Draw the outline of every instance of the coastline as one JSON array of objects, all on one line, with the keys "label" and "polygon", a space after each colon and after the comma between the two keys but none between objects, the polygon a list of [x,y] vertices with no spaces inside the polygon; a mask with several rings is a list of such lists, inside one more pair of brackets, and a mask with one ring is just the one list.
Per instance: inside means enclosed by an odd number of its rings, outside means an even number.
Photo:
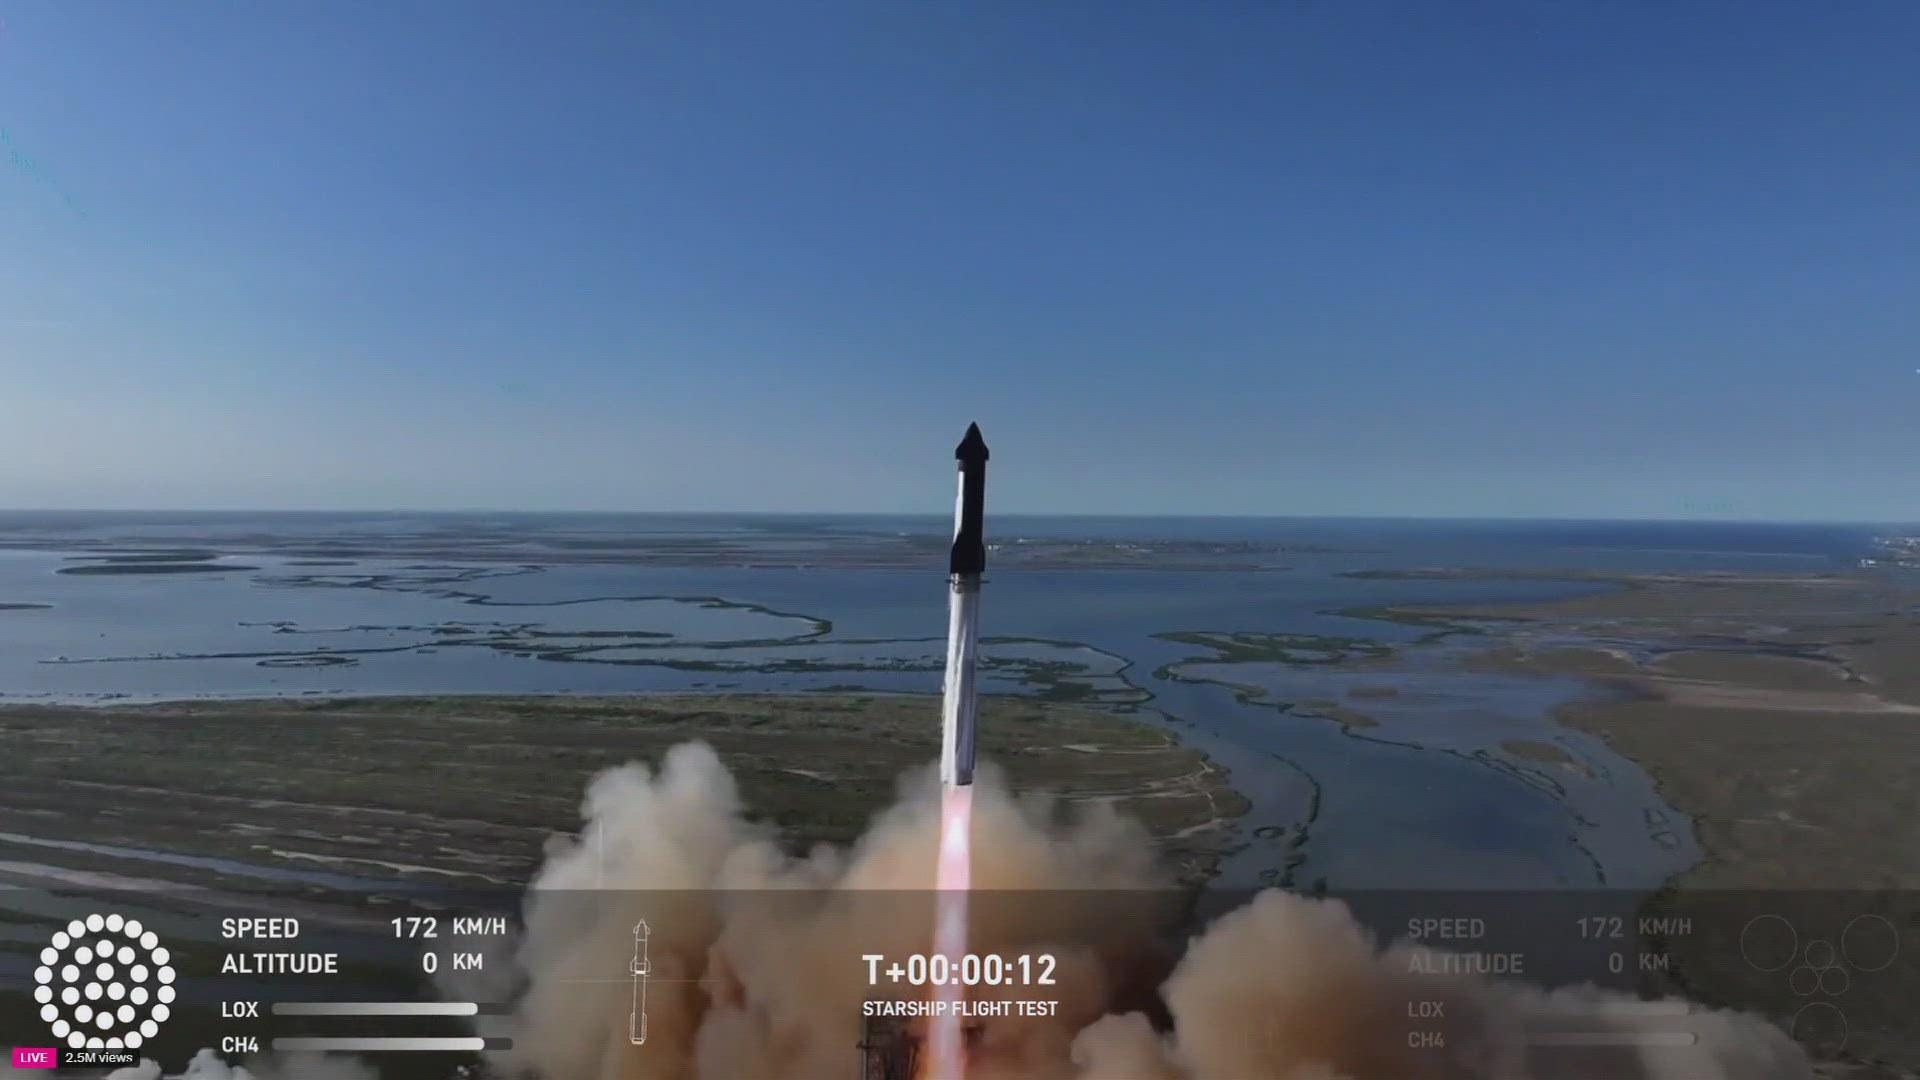
[{"label": "coastline", "polygon": [[[1327,730],[1329,776],[1371,791],[1377,746],[1406,747],[1443,766],[1495,767],[1580,813],[1577,792],[1630,776],[1639,793],[1656,786],[1676,832],[1696,834],[1707,857],[1671,877],[1642,910],[1656,917],[1697,915],[1698,934],[1661,943],[1677,968],[1645,981],[1647,991],[1763,1011],[1793,1030],[1790,987],[1755,987],[1724,963],[1742,944],[1711,927],[1731,893],[1808,893],[1810,888],[1913,888],[1909,776],[1917,758],[1900,754],[1920,718],[1920,637],[1902,625],[1917,598],[1863,574],[1441,570],[1351,571],[1352,579],[1572,580],[1592,588],[1568,599],[1519,603],[1325,607],[1323,617],[1393,620],[1410,628],[1389,643],[1337,622],[1286,631],[1171,629],[1150,636],[1193,653],[1153,657],[1155,679],[1225,687],[1223,693],[1181,699],[1196,716],[1230,698]],[[550,834],[577,829],[582,782],[601,767],[657,757],[672,743],[705,736],[740,778],[748,809],[798,846],[851,840],[904,773],[935,755],[934,697],[837,685],[815,690],[720,690],[441,693],[431,685],[411,692],[333,693],[0,706],[0,748],[52,783],[0,797],[0,848],[17,867],[259,886],[236,870],[264,866],[315,894],[385,877],[428,886],[518,888]],[[1072,689],[1050,654],[1035,653],[1021,683],[1058,692],[989,697],[984,753],[1007,764],[1017,785],[1142,817],[1188,884],[1214,879],[1231,855],[1299,864],[1307,834],[1294,825],[1252,820],[1220,763],[1232,763],[1246,792],[1259,796],[1258,771],[1205,737],[1184,737]],[[1610,688],[1604,699],[1555,703],[1480,692],[1523,674]],[[1920,1061],[1899,1041],[1906,1018],[1860,1005],[1862,1049],[1886,1061]],[[451,602],[570,611],[600,595],[539,603],[503,600],[441,581],[427,596]],[[529,622],[519,636],[553,650],[604,648],[597,622],[556,636]],[[818,639],[832,623],[755,604],[662,594],[661,598],[796,619]],[[989,640],[1085,648],[1129,666],[1122,654],[1054,637]],[[394,618],[425,634],[466,624],[403,613]],[[286,633],[334,632],[324,623],[240,623]],[[1419,681],[1477,668],[1457,692]],[[1233,683],[1220,676],[1243,668],[1280,681]],[[1856,1070],[1822,1076],[1909,1077],[1920,1073]],[[387,580],[357,571],[324,577],[358,583]],[[280,653],[228,655],[276,667]],[[1497,787],[1474,775],[1460,786],[1470,794]],[[780,642],[750,626],[747,646]],[[1880,993],[1886,1008],[1920,994]],[[429,653],[461,642],[422,637]],[[850,646],[934,639],[857,639]],[[417,566],[421,573],[494,571]],[[1429,744],[1408,716],[1442,737]]]},{"label": "coastline", "polygon": [[[1671,957],[1672,969],[1644,980],[1649,993],[1678,993],[1770,1014],[1824,1060],[1822,1076],[1872,1078],[1920,1076],[1920,1034],[1912,1030],[1911,1003],[1920,999],[1920,946],[1885,958],[1860,946],[1881,928],[1912,927],[1920,908],[1920,630],[1912,619],[1920,589],[1867,574],[1733,574],[1575,575],[1567,577],[1621,586],[1613,590],[1541,603],[1396,608],[1402,617],[1481,620],[1487,643],[1464,662],[1485,670],[1579,677],[1619,692],[1555,708],[1556,721],[1601,739],[1650,774],[1663,797],[1688,817],[1704,857],[1648,898],[1641,917],[1660,927],[1689,927],[1686,933],[1656,933],[1650,943]],[[1754,957],[1762,926],[1793,933],[1776,975]],[[1831,946],[1836,960],[1795,978],[1822,946]]]},{"label": "coastline", "polygon": [[[1623,590],[1550,602],[1395,609],[1410,615],[1519,620],[1487,628],[1488,644],[1465,662],[1489,669],[1579,677],[1625,692],[1556,707],[1557,721],[1601,737],[1651,773],[1680,809],[1694,817],[1705,857],[1672,883],[1697,888],[1798,888],[1813,874],[1835,887],[1920,889],[1920,818],[1900,802],[1900,793],[1920,763],[1920,633],[1904,612],[1920,602],[1920,592],[1847,575],[1615,575]],[[1818,845],[1783,843],[1781,831],[1816,831],[1832,839]],[[1852,798],[1860,790],[1888,792],[1884,801]],[[1769,856],[1793,850],[1790,869]]]}]

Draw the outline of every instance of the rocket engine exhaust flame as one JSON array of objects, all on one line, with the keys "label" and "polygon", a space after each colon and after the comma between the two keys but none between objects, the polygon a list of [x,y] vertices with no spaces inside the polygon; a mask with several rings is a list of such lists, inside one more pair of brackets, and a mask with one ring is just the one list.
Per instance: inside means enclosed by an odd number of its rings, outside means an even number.
[{"label": "rocket engine exhaust flame", "polygon": [[[934,954],[946,956],[952,970],[959,970],[967,949],[971,863],[970,839],[973,785],[943,785],[938,861],[936,873]],[[936,986],[936,999],[945,1006],[929,1025],[927,1080],[961,1080],[965,1072],[965,1051],[959,1010],[953,1006],[963,998],[963,986],[957,979]]]}]

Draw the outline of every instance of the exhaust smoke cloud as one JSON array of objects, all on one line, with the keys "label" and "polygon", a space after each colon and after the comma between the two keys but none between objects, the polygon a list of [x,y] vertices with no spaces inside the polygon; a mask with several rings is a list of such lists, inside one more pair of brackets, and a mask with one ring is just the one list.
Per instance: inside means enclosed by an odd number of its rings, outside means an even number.
[{"label": "exhaust smoke cloud", "polygon": [[[967,1055],[970,1080],[1397,1080],[1432,1077],[1495,1080],[1794,1080],[1812,1075],[1800,1047],[1760,1018],[1697,1009],[1686,1021],[1696,1045],[1572,1050],[1526,1046],[1525,1018],[1541,1010],[1580,1015],[1584,1027],[1630,1036],[1652,1025],[1670,1033],[1674,1022],[1649,1020],[1628,998],[1591,989],[1544,990],[1468,976],[1409,974],[1414,945],[1379,946],[1339,902],[1268,891],[1204,928],[1184,948],[1161,935],[1175,899],[1143,828],[1102,805],[1065,807],[1045,796],[1011,792],[999,771],[984,767],[973,789],[970,952],[1057,956],[1055,986],[968,989],[969,997],[1054,997],[1056,1016],[986,1018]],[[942,791],[932,771],[904,778],[898,799],[849,850],[823,847],[798,858],[783,853],[774,835],[749,823],[732,779],[711,749],[692,743],[670,752],[657,774],[636,764],[601,775],[586,796],[587,829],[576,842],[556,846],[531,892],[520,959],[528,993],[509,1030],[517,1049],[497,1065],[567,1080],[841,1080],[857,1076],[863,1003],[871,999],[933,990],[869,985],[862,955],[932,953]],[[648,1042],[627,1041],[628,999],[599,983],[643,916],[653,930]],[[1448,1050],[1408,1048],[1407,1001],[1445,1001]],[[603,874],[609,890],[595,906],[586,901]]]},{"label": "exhaust smoke cloud", "polygon": [[[1675,1030],[1625,997],[1589,988],[1545,990],[1476,976],[1409,973],[1417,945],[1377,943],[1340,902],[1268,890],[1183,940],[1165,934],[1182,896],[1158,867],[1146,829],[1107,808],[1010,791],[1001,773],[984,762],[972,791],[972,899],[967,938],[971,953],[1056,957],[1053,986],[967,987],[970,1000],[1050,998],[1056,1014],[980,1019],[966,1051],[968,1080],[1796,1080],[1813,1075],[1801,1048],[1759,1017],[1697,1008],[1685,1020],[1693,1045],[1634,1046],[1636,1032]],[[582,834],[554,841],[527,895],[513,985],[447,987],[463,1000],[519,996],[515,1016],[480,1018],[480,1034],[512,1037],[515,1046],[486,1063],[489,1074],[550,1080],[853,1080],[859,1076],[863,1007],[870,999],[930,999],[933,988],[871,983],[862,956],[934,953],[941,789],[933,768],[902,778],[897,799],[853,846],[790,854],[770,829],[750,821],[732,777],[706,744],[676,746],[655,770],[637,762],[601,774],[586,791]],[[273,1061],[227,1072],[217,1061],[195,1061],[194,1080],[360,1080],[353,1062]],[[1583,1029],[1616,1034],[1618,1046],[1574,1050],[1526,1045],[1527,1018],[1544,1010],[1579,1014]],[[628,959],[639,920],[650,926],[646,1041],[631,1042]],[[1409,1000],[1444,1003],[1445,1050],[1407,1046]],[[155,1074],[126,1069],[114,1076],[146,1080]]]}]

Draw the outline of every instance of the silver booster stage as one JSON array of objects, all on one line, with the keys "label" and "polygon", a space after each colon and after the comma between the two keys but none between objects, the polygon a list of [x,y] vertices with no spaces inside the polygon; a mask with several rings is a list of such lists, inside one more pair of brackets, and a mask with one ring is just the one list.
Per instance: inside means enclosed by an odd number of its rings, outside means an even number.
[{"label": "silver booster stage", "polygon": [[977,690],[976,684],[979,594],[986,553],[983,535],[984,488],[988,449],[976,424],[971,424],[957,449],[958,479],[954,538],[949,559],[950,618],[943,704],[942,784],[961,787],[973,783],[976,749]]}]

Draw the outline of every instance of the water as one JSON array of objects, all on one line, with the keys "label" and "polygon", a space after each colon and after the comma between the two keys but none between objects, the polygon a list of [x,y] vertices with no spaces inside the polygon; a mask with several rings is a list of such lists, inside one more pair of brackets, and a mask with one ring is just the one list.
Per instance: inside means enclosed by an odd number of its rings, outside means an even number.
[{"label": "water", "polygon": [[[946,601],[938,558],[920,570],[876,568],[900,561],[899,538],[940,538],[947,526],[936,518],[611,515],[7,514],[0,521],[0,601],[47,606],[0,612],[0,699],[93,702],[216,696],[460,693],[605,693],[726,690],[849,690],[938,693]],[[1633,764],[1547,718],[1551,707],[1594,690],[1578,681],[1460,672],[1440,645],[1407,651],[1388,669],[1207,662],[1208,650],[1156,636],[1183,631],[1340,635],[1404,644],[1425,630],[1336,614],[1358,606],[1547,599],[1603,587],[1558,581],[1357,579],[1343,572],[1445,565],[1622,570],[1819,570],[1851,565],[1883,527],[1702,524],[997,518],[994,538],[1233,542],[1278,546],[1264,571],[1020,569],[990,574],[983,605],[987,692],[1042,694],[1141,710],[1218,758],[1256,806],[1245,827],[1263,832],[1225,869],[1229,882],[1326,880],[1333,888],[1651,886],[1696,858],[1687,826]],[[76,557],[132,545],[195,547],[232,572],[70,575]],[[1321,698],[1358,706],[1379,724],[1360,729],[1274,707]],[[776,553],[827,564],[813,569],[751,569],[714,564],[713,551]],[[1514,755],[1513,740],[1556,746],[1574,767]],[[1352,689],[1381,684],[1397,696],[1353,701]],[[1244,701],[1224,682],[1264,688],[1268,699]],[[1294,866],[1283,842],[1307,826]]]}]

